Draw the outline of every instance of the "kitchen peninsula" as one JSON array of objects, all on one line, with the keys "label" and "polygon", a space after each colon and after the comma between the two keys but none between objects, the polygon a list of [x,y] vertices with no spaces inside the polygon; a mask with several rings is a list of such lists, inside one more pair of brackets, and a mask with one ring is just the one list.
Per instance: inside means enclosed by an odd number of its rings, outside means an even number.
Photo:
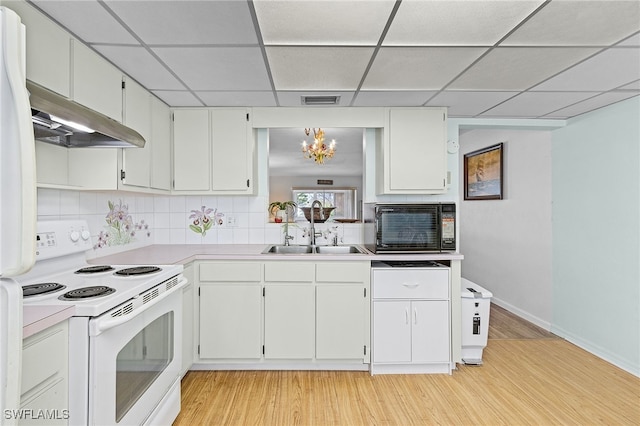
[{"label": "kitchen peninsula", "polygon": [[[383,260],[435,261],[447,272],[444,276],[445,302],[444,318],[435,321],[448,329],[445,352],[447,359],[435,368],[427,362],[419,372],[450,372],[460,360],[460,263],[463,257],[460,253],[374,254],[357,245],[362,253],[340,254],[284,254],[264,253],[269,246],[263,244],[153,245],[91,260],[97,264],[183,264],[184,272],[192,285],[184,289],[183,320],[183,372],[192,369],[299,369],[369,370],[375,345],[372,341],[372,297],[371,266]],[[379,372],[412,372],[415,363],[402,361],[399,370],[378,369]],[[413,281],[408,287],[418,287]]]}]

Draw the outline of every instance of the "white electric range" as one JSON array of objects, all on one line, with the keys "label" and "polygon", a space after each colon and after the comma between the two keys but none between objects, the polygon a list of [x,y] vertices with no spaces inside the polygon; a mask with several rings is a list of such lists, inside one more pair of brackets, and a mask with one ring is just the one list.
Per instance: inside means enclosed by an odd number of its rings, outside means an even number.
[{"label": "white electric range", "polygon": [[182,314],[182,288],[187,282],[182,273],[183,265],[92,265],[87,262],[85,252],[93,247],[87,223],[83,221],[38,221],[36,264],[30,272],[15,279],[23,286],[23,305],[28,306],[75,306],[75,314],[69,321],[69,419],[71,425],[104,424],[170,424],[178,414],[180,407],[181,330]]}]

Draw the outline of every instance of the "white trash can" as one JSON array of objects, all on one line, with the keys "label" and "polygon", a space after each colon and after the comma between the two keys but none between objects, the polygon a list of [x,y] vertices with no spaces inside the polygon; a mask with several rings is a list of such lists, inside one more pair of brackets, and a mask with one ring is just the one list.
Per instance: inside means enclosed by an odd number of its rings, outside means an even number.
[{"label": "white trash can", "polygon": [[487,344],[489,324],[490,304],[492,293],[478,285],[464,278],[461,279],[462,286],[461,290],[462,298],[461,308],[462,314],[462,334],[461,338],[462,348],[461,354],[463,363],[471,365],[482,365],[482,353]]}]

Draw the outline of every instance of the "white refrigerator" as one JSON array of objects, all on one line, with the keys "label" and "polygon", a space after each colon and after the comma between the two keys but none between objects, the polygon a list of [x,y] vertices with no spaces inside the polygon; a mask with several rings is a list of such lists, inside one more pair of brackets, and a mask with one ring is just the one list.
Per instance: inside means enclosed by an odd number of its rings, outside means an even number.
[{"label": "white refrigerator", "polygon": [[28,272],[35,262],[36,210],[35,148],[29,98],[26,88],[25,28],[17,14],[0,6],[0,386],[0,425],[14,424],[16,416],[11,414],[13,410],[19,410],[20,398],[22,331],[22,288],[11,278]]}]

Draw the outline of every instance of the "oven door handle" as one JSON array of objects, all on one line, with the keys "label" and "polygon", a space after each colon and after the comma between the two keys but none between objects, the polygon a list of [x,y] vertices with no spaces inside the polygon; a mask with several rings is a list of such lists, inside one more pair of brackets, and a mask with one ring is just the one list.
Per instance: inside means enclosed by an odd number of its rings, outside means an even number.
[{"label": "oven door handle", "polygon": [[[109,317],[108,313],[104,315],[104,318],[98,318],[90,324],[90,336],[96,336],[112,328],[116,327],[129,321],[153,306],[170,296],[177,291],[182,289],[189,281],[184,277],[181,277],[177,285],[166,291],[149,302],[139,307],[135,307],[130,313],[112,318]],[[133,301],[134,305],[137,301]]]}]

